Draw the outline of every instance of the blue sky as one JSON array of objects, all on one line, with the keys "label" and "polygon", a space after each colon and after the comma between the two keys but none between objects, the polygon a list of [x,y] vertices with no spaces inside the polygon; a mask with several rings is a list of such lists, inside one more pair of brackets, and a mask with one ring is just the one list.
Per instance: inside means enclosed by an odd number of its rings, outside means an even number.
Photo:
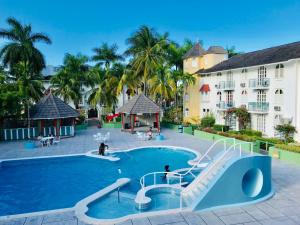
[{"label": "blue sky", "polygon": [[[209,47],[210,45],[235,46],[237,50],[246,52],[272,46],[296,41],[300,41],[300,1],[292,0],[281,1],[277,0],[226,1],[178,0],[153,0],[149,1],[135,0],[87,0],[83,1],[75,0],[0,0],[0,28],[6,28],[6,18],[12,16],[26,23],[31,23],[35,31],[41,31],[47,33],[51,38],[54,44],[47,46],[43,45],[39,46],[46,58],[48,64],[56,65],[61,64],[65,53],[82,53],[88,55],[92,54],[91,49],[99,45],[103,42],[117,43],[121,52],[126,48],[125,39],[141,25],[145,24],[154,27],[160,32],[169,32],[171,38],[180,43],[186,38],[194,40],[200,39],[204,41],[204,46]],[[0,47],[5,42],[0,39]]]}]

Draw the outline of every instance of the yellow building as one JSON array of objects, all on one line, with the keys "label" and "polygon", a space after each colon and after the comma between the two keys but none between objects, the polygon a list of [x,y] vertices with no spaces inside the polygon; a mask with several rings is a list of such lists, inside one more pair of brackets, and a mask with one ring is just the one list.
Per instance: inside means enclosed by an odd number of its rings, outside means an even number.
[{"label": "yellow building", "polygon": [[[183,68],[185,73],[191,74],[191,76],[195,76],[196,80],[195,84],[190,86],[186,87],[183,100],[184,120],[188,122],[195,123],[200,120],[200,106],[201,102],[200,95],[200,89],[202,85],[200,78],[196,73],[200,70],[209,68],[229,58],[226,50],[222,47],[218,46],[210,46],[207,50],[203,49],[200,43],[196,43],[185,55],[183,59]],[[207,86],[205,91],[209,91],[209,86]]]}]

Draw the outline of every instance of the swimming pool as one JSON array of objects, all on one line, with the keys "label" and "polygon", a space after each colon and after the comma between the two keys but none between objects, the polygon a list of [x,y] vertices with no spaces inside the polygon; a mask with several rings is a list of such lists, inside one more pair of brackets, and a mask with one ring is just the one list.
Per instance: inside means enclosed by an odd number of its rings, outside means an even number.
[{"label": "swimming pool", "polygon": [[[166,164],[170,165],[170,170],[189,167],[188,161],[195,158],[196,154],[190,151],[177,148],[175,149],[168,147],[149,147],[132,151],[118,152],[113,154],[121,159],[114,162],[102,159],[90,157],[83,155],[79,156],[57,157],[38,159],[33,159],[6,161],[0,162],[0,216],[34,212],[48,210],[67,208],[73,207],[77,202],[115,182],[119,177],[127,177],[131,179],[130,183],[121,189],[122,193],[123,202],[126,206],[126,201],[134,196],[140,188],[139,179],[146,173],[158,171],[162,171]],[[102,202],[102,207],[109,206],[109,198],[105,198],[106,202]],[[158,203],[161,198],[161,195],[156,202],[158,206],[162,206]],[[170,204],[177,199],[170,200]],[[164,196],[164,193],[159,194]],[[121,174],[117,171],[120,170]],[[115,193],[109,194],[114,195]]]}]

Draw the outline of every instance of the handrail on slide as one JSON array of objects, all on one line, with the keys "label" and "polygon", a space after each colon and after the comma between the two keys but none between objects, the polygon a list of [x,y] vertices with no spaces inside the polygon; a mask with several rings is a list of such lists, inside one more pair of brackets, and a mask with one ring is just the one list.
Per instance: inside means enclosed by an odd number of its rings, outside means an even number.
[{"label": "handrail on slide", "polygon": [[223,154],[219,156],[217,160],[213,161],[213,162],[207,169],[202,172],[198,180],[198,182],[194,182],[195,180],[188,186],[181,191],[180,194],[180,208],[182,209],[182,202],[183,195],[187,193],[193,189],[198,183],[199,182],[214,168],[217,164],[219,162],[225,157],[225,155],[229,153],[232,148],[235,152],[237,146],[239,146],[239,155],[241,158],[242,152],[242,143],[235,143],[235,141],[233,145],[232,145],[222,153]]},{"label": "handrail on slide", "polygon": [[[213,143],[208,149],[193,166],[186,172],[182,174],[183,173],[169,172],[161,172],[163,171],[149,173],[142,176],[140,180],[141,187],[144,188],[145,188],[145,178],[148,176],[152,176],[153,174],[154,184],[155,186],[156,184],[156,175],[159,174],[164,174],[176,176],[176,178],[180,179],[180,186],[182,182],[182,178],[187,175],[190,174],[195,177],[196,177],[192,172],[192,170],[196,168],[202,161],[204,158],[208,157],[208,155],[217,144],[222,143],[223,143],[223,151],[226,151],[227,145],[227,141],[231,140],[232,142],[233,140],[233,145],[230,146],[235,146],[236,140],[235,138],[223,138],[225,139],[221,139]],[[169,179],[167,179],[168,185],[169,183]]]}]

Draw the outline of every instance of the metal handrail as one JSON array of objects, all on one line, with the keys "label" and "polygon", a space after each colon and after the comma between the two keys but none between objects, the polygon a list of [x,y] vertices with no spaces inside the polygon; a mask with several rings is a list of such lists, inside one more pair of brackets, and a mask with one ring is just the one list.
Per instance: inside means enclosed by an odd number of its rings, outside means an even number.
[{"label": "metal handrail", "polygon": [[178,177],[180,186],[181,186],[182,182],[182,175],[180,173],[174,172],[164,172],[160,171],[158,172],[154,172],[148,173],[144,175],[140,178],[140,183],[143,190],[146,187],[145,182],[145,178],[149,176],[153,175],[153,185],[156,185],[157,182],[156,181],[157,174],[162,174],[166,175],[167,180],[167,184],[169,184],[169,180],[167,176],[170,174],[171,175],[176,176]]},{"label": "metal handrail", "polygon": [[197,163],[192,166],[186,173],[182,174],[184,176],[188,174],[188,173],[192,173],[190,172],[201,163],[204,158],[208,156],[208,155],[211,151],[218,143],[223,142],[223,151],[225,151],[227,146],[226,145],[226,141],[231,140],[233,140],[234,145],[235,143],[235,138],[223,138],[225,139],[221,139],[217,141],[209,147],[209,148],[200,158]]},{"label": "metal handrail", "polygon": [[[221,139],[213,143],[208,149],[192,167],[186,172],[182,174],[181,173],[173,172],[169,172],[161,171],[148,173],[144,175],[140,178],[140,183],[142,188],[145,188],[145,177],[152,175],[154,176],[154,186],[156,183],[156,175],[159,174],[172,174],[176,176],[179,176],[180,180],[180,184],[181,186],[181,181],[183,177],[189,174],[190,174],[195,177],[195,176],[191,171],[197,167],[202,161],[205,157],[206,158],[211,151],[215,146],[221,142],[223,143],[223,151],[225,151],[227,146],[226,145],[227,141],[232,140],[234,140],[233,141],[235,145],[235,139],[233,138],[223,138],[225,139]],[[167,179],[168,185],[169,183],[169,179]]]}]

